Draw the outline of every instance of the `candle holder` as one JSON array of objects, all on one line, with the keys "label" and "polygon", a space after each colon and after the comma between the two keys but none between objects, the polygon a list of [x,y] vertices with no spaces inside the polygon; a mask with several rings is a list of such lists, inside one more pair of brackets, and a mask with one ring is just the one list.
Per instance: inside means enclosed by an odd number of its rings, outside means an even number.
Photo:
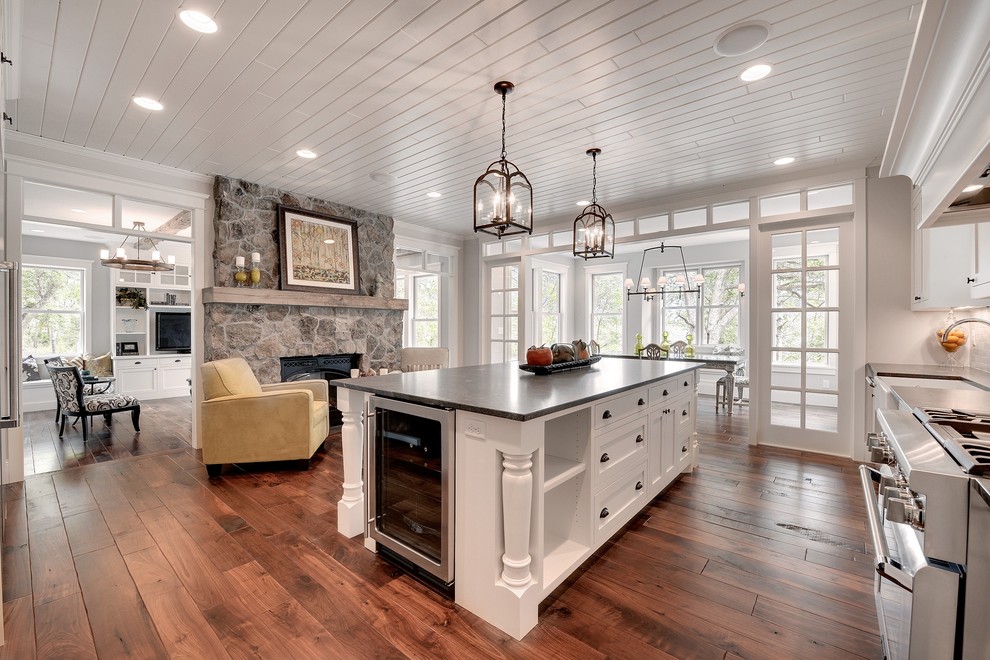
[{"label": "candle holder", "polygon": [[245,287],[248,281],[249,275],[245,267],[244,261],[244,257],[238,256],[235,260],[235,268],[234,275],[235,287]]},{"label": "candle holder", "polygon": [[249,274],[250,288],[259,288],[261,279],[261,262],[259,253],[252,253],[252,260]]}]

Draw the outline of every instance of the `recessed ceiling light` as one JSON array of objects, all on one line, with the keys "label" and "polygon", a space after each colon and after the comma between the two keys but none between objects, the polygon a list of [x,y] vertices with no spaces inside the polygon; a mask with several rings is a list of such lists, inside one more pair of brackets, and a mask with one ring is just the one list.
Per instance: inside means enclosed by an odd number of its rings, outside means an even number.
[{"label": "recessed ceiling light", "polygon": [[308,159],[312,159],[317,157],[316,153],[312,151],[304,149],[296,151],[297,156]]},{"label": "recessed ceiling light", "polygon": [[323,242],[326,244],[334,244],[336,240],[332,239],[325,239]]},{"label": "recessed ceiling light", "polygon": [[743,71],[740,77],[743,81],[750,82],[759,80],[767,76],[771,72],[772,68],[769,64],[758,64],[750,67]]},{"label": "recessed ceiling light", "polygon": [[773,161],[773,165],[786,165],[791,163],[795,161],[795,157],[782,157]]},{"label": "recessed ceiling light", "polygon": [[985,186],[978,184],[974,184],[968,186],[963,189],[962,193],[968,193],[975,192],[980,190]]},{"label": "recessed ceiling light", "polygon": [[398,182],[398,178],[394,175],[388,173],[382,172],[374,172],[368,175],[374,181],[381,184],[394,184]]},{"label": "recessed ceiling light", "polygon": [[83,214],[87,213],[87,211],[83,209],[76,208],[72,208],[71,211],[77,213]]},{"label": "recessed ceiling light", "polygon": [[591,203],[587,200],[580,200],[576,202],[576,206],[582,207],[587,206]]},{"label": "recessed ceiling light", "polygon": [[427,197],[434,198],[438,198],[442,197],[442,193],[434,191],[432,191],[427,193]]},{"label": "recessed ceiling light", "polygon": [[213,33],[217,31],[218,27],[215,21],[208,16],[200,12],[193,10],[184,10],[179,12],[179,16],[183,23],[192,29],[202,33]]},{"label": "recessed ceiling light", "polygon": [[45,233],[45,230],[39,229],[31,229],[32,232],[37,233]]},{"label": "recessed ceiling light", "polygon": [[725,57],[734,57],[743,55],[755,50],[764,44],[769,36],[770,28],[769,24],[759,21],[753,21],[736,25],[730,27],[717,37],[714,46],[714,51],[719,55]]},{"label": "recessed ceiling light", "polygon": [[162,110],[164,106],[159,102],[153,99],[145,97],[134,97],[133,102],[143,108],[156,111]]}]

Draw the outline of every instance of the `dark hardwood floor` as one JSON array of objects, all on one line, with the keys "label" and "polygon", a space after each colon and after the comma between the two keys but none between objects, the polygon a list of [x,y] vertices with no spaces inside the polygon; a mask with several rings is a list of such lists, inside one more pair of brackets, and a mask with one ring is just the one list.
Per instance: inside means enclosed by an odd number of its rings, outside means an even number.
[{"label": "dark hardwood floor", "polygon": [[272,465],[225,471],[223,478],[210,480],[194,449],[167,445],[190,436],[168,401],[149,402],[138,437],[123,418],[108,433],[96,422],[99,438],[83,448],[78,430],[59,443],[50,414],[29,414],[28,426],[36,473],[20,485],[6,487],[2,575],[5,642],[0,658],[60,657],[340,658],[803,658],[882,657],[872,597],[872,574],[855,463],[830,457],[746,445],[746,408],[730,417],[714,414],[704,398],[699,411],[701,466],[662,495],[543,604],[539,625],[519,643],[410,579],[335,530],[341,463],[339,430],[333,433],[307,473]]}]

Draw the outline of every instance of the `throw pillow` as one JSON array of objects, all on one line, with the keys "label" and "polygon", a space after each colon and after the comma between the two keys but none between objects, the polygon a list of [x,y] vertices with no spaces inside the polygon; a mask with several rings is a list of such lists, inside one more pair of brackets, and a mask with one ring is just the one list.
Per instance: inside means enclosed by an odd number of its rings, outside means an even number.
[{"label": "throw pillow", "polygon": [[41,380],[40,374],[36,358],[35,359],[31,354],[22,360],[22,382],[28,382]]},{"label": "throw pillow", "polygon": [[85,366],[84,368],[90,371],[93,376],[104,377],[108,377],[113,376],[113,364],[111,355],[109,353],[96,357],[87,355],[84,362]]},{"label": "throw pillow", "polygon": [[85,362],[84,357],[80,355],[69,358],[63,359],[63,364],[66,366],[72,366],[76,367],[81,370],[85,369]]}]

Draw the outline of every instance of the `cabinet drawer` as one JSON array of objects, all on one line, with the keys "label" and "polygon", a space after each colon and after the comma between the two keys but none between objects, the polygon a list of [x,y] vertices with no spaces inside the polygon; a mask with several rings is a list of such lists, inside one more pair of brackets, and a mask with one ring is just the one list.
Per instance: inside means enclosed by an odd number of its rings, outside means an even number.
[{"label": "cabinet drawer", "polygon": [[626,417],[637,412],[645,412],[648,404],[648,388],[640,388],[635,390],[615,396],[594,405],[594,429],[603,428],[620,421]]},{"label": "cabinet drawer", "polygon": [[647,416],[641,416],[636,421],[605,432],[595,439],[592,461],[596,471],[595,490],[612,482],[615,478],[629,470],[635,464],[645,459],[647,451]]},{"label": "cabinet drawer", "polygon": [[678,394],[679,390],[675,379],[666,379],[657,384],[651,386],[649,390],[649,403],[651,406],[671,400]]},{"label": "cabinet drawer", "polygon": [[695,391],[697,371],[693,371],[677,376],[674,380],[677,393],[680,394]]},{"label": "cabinet drawer", "polygon": [[690,396],[684,396],[674,404],[675,423],[674,421],[675,433],[678,437],[683,433],[693,431],[695,424],[695,398]]},{"label": "cabinet drawer", "polygon": [[192,360],[191,356],[181,356],[177,357],[158,357],[158,366],[164,367],[181,365],[188,366],[192,366]]},{"label": "cabinet drawer", "polygon": [[159,362],[158,358],[140,357],[142,358],[128,358],[114,357],[116,370],[134,368],[143,369],[151,367],[152,368],[159,366]]},{"label": "cabinet drawer", "polygon": [[641,462],[638,466],[618,479],[611,485],[601,490],[595,497],[594,515],[595,519],[595,545],[599,545],[611,536],[643,507],[647,499],[646,462]]}]

